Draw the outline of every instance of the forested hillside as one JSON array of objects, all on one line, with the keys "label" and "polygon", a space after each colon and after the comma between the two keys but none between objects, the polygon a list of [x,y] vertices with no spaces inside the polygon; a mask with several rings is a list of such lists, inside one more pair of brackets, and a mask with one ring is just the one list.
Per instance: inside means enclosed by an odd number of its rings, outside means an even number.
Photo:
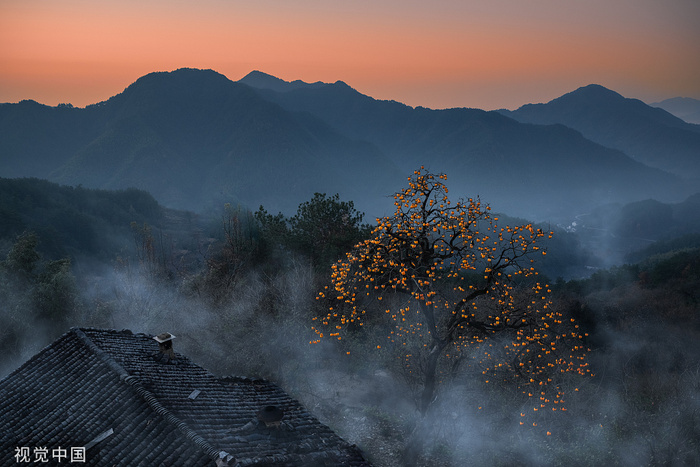
[{"label": "forested hillside", "polygon": [[64,186],[35,178],[15,179],[0,178],[0,236],[6,248],[11,239],[25,231],[33,231],[42,239],[38,250],[45,256],[55,259],[65,256],[91,257],[102,260],[111,260],[120,250],[132,246],[123,242],[129,237],[130,222],[160,224],[163,220],[164,210],[148,192],[135,189],[127,189],[119,191],[110,191]]}]

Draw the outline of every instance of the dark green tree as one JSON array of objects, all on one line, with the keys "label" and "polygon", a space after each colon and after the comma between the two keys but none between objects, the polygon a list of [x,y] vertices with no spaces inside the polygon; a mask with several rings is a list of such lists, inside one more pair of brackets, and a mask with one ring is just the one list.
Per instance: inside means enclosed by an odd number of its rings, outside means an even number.
[{"label": "dark green tree", "polygon": [[40,260],[40,256],[37,251],[38,239],[37,235],[33,232],[24,232],[18,237],[7,255],[6,259],[3,263],[4,267],[11,273],[17,275],[26,280],[33,280],[35,277],[36,270]]},{"label": "dark green tree", "polygon": [[71,271],[71,264],[70,259],[65,258],[48,262],[39,276],[34,292],[34,299],[37,310],[37,316],[40,320],[49,322],[55,325],[68,324],[78,307],[78,294],[75,279]]},{"label": "dark green tree", "polygon": [[254,216],[259,223],[261,231],[268,244],[278,245],[308,257],[316,269],[325,269],[353,247],[358,242],[367,237],[372,229],[362,222],[364,214],[356,210],[352,201],[341,201],[338,193],[329,197],[324,193],[315,193],[313,199],[300,204],[294,217],[286,218],[281,212],[275,216],[271,215],[261,206]]},{"label": "dark green tree", "polygon": [[286,217],[281,213],[274,215],[271,214],[261,205],[258,210],[254,215],[254,217],[260,229],[261,239],[264,244],[263,247],[266,251],[277,246],[287,246],[289,239],[289,229]]},{"label": "dark green tree", "polygon": [[26,232],[17,237],[5,260],[0,262],[0,348],[0,352],[8,362],[20,358],[27,345],[28,336],[32,336],[32,329],[37,325],[48,330],[47,338],[55,338],[65,331],[67,326],[75,316],[80,304],[76,282],[71,270],[71,264],[68,258],[44,262],[37,251],[39,237],[33,232]]}]

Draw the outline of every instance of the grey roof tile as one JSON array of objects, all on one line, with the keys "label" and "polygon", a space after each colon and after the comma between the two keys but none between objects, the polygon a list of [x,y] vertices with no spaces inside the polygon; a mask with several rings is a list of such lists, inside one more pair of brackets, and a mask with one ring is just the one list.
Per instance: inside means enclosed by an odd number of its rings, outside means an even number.
[{"label": "grey roof tile", "polygon": [[[228,465],[368,465],[358,448],[348,444],[310,414],[276,385],[268,381],[236,377],[216,377],[180,354],[173,360],[161,357],[157,343],[150,335],[121,331],[74,328],[28,361],[0,382],[0,465],[14,464],[15,447],[67,447],[92,445],[87,451],[87,465],[212,466],[218,458],[229,459]],[[271,404],[284,412],[278,426],[267,426],[257,418],[258,412]],[[111,430],[111,435],[98,438]],[[190,397],[197,390],[197,397]]]}]

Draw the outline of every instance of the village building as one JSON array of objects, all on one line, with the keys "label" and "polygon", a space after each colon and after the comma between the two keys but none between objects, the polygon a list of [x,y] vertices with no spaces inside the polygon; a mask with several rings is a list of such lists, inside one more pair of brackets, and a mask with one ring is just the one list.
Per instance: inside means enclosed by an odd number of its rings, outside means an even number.
[{"label": "village building", "polygon": [[347,443],[271,381],[238,377],[217,377],[173,350],[174,336],[168,333],[153,336],[125,331],[73,328],[5,378],[0,383],[0,465],[18,465],[45,461],[57,465],[138,466],[325,466],[369,466],[358,447]]}]

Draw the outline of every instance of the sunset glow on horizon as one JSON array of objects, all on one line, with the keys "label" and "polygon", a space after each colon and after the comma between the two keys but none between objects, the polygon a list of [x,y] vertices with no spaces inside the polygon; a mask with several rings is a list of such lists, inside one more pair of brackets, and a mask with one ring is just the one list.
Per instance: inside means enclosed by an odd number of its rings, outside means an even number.
[{"label": "sunset glow on horizon", "polygon": [[117,2],[12,0],[0,2],[0,103],[31,99],[46,104],[70,103],[80,107],[108,99],[145,74],[185,67],[212,69],[236,81],[254,69],[288,80],[335,82],[339,80],[372,97],[435,108],[466,106],[486,109],[515,108],[530,102],[545,102],[584,85],[598,83],[627,96],[652,102],[678,96],[700,98],[700,2],[689,0],[661,2],[641,0],[594,0],[583,2],[552,0],[498,0],[483,2],[450,0],[432,4],[414,1],[343,2],[263,0],[258,2],[214,0],[196,2],[152,0],[144,2],[129,0]]}]

